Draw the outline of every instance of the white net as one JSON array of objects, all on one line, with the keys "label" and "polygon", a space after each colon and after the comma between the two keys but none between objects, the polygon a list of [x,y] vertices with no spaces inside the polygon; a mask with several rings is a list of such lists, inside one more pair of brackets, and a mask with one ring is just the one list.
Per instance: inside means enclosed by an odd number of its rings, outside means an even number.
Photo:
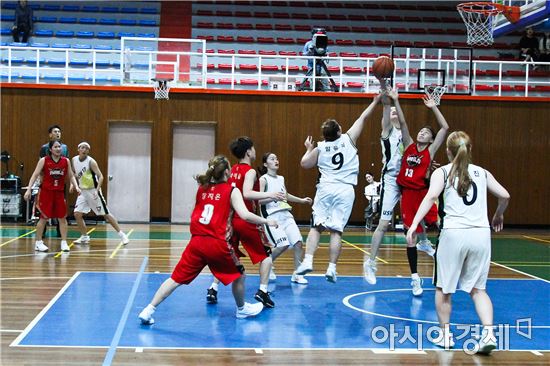
[{"label": "white net", "polygon": [[467,29],[467,44],[474,46],[487,46],[492,45],[494,41],[493,36],[493,23],[494,17],[502,11],[498,9],[491,3],[465,3],[457,6],[457,9],[465,24]]},{"label": "white net", "polygon": [[425,87],[425,92],[426,96],[434,101],[436,105],[440,105],[441,96],[447,91],[447,86],[445,85],[442,86],[438,85],[431,85]]},{"label": "white net", "polygon": [[169,85],[170,80],[154,80],[153,89],[154,87],[155,99],[158,100],[165,99],[169,99],[170,83]]}]

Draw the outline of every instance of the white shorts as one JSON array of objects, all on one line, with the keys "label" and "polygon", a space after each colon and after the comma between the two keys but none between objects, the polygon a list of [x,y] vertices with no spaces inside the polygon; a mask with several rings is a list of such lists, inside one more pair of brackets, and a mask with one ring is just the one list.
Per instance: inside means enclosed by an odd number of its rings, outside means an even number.
[{"label": "white shorts", "polygon": [[91,209],[96,215],[106,215],[110,213],[106,204],[104,197],[95,189],[83,189],[78,197],[76,202],[74,211],[82,213],[89,213]]},{"label": "white shorts", "polygon": [[401,196],[401,192],[398,185],[396,181],[397,178],[389,175],[385,173],[382,180],[382,185],[380,194],[380,198],[382,202],[381,209],[380,220],[384,220],[391,221],[392,217],[393,217],[394,209]]},{"label": "white shorts", "polygon": [[276,212],[268,216],[269,219],[275,219],[278,223],[278,227],[276,228],[265,225],[265,231],[269,241],[276,247],[287,246],[293,246],[297,243],[303,241],[302,236],[292,214],[287,209],[282,211]]},{"label": "white shorts", "polygon": [[436,287],[441,287],[444,294],[454,293],[457,288],[468,293],[474,288],[479,289],[485,289],[490,267],[491,249],[491,234],[489,228],[468,228],[466,229],[443,229],[441,232],[436,254],[436,274],[435,283]]},{"label": "white shorts", "polygon": [[318,183],[317,189],[312,208],[313,226],[322,226],[332,231],[343,232],[346,225],[351,214],[355,197],[355,191],[354,186],[350,184],[334,183]]}]

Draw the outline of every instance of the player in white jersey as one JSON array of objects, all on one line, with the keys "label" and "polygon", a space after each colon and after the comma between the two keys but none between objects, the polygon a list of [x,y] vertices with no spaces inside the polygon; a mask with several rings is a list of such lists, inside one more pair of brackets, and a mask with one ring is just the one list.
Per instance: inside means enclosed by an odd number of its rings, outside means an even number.
[{"label": "player in white jersey", "polygon": [[[282,192],[288,199],[281,201],[269,199],[264,199],[259,201],[261,205],[260,209],[262,218],[270,219],[274,219],[279,223],[279,227],[270,227],[266,225],[264,227],[268,238],[273,245],[272,256],[273,261],[291,246],[294,250],[294,268],[296,269],[301,262],[303,255],[302,236],[291,212],[292,208],[287,202],[292,202],[311,205],[312,201],[310,197],[301,198],[288,193],[285,184],[285,180],[283,176],[277,174],[279,167],[279,162],[277,156],[273,153],[269,152],[264,154],[262,159],[263,165],[259,170],[262,175],[259,180],[261,192]],[[298,275],[294,272],[291,278],[291,282],[301,284],[307,284],[308,282],[303,275]],[[272,277],[269,279],[277,279],[272,269]]]},{"label": "player in white jersey", "polygon": [[81,193],[78,197],[75,205],[74,214],[81,236],[73,243],[80,244],[84,244],[89,243],[90,239],[89,235],[87,235],[87,231],[83,215],[89,213],[91,209],[97,215],[103,215],[118,234],[121,240],[124,245],[128,244],[129,240],[127,236],[121,229],[115,217],[110,213],[105,200],[101,191],[101,187],[103,180],[103,176],[96,161],[89,155],[90,145],[86,142],[81,142],[78,146],[78,155],[72,158],[72,167],[80,187]]},{"label": "player in white jersey", "polygon": [[476,346],[476,352],[487,354],[497,347],[493,329],[493,308],[492,303],[485,289],[490,266],[491,249],[490,228],[487,213],[487,190],[498,198],[498,204],[492,220],[492,227],[497,232],[503,228],[503,214],[508,204],[510,196],[504,187],[489,172],[478,166],[471,164],[471,141],[466,133],[460,131],[451,133],[447,140],[447,155],[451,163],[434,171],[431,177],[429,190],[422,202],[407,233],[407,241],[412,244],[414,234],[419,224],[439,196],[443,191],[443,207],[444,215],[442,228],[436,254],[436,266],[434,282],[436,288],[435,301],[441,333],[435,344],[448,349],[455,344],[449,328],[451,311],[451,296],[458,288],[470,294],[483,327],[483,332]]},{"label": "player in white jersey", "polygon": [[295,272],[302,275],[313,271],[313,256],[319,244],[321,233],[326,229],[330,231],[329,264],[325,276],[328,282],[336,283],[336,266],[341,250],[341,239],[343,231],[351,213],[355,195],[354,187],[357,183],[359,168],[359,162],[356,147],[356,142],[362,131],[366,120],[373,112],[382,95],[377,94],[371,104],[363,112],[346,133],[342,133],[341,127],[335,119],[326,120],[321,126],[324,138],[315,149],[312,137],[308,136],[304,143],[306,151],[301,160],[302,167],[308,169],[317,166],[319,170],[320,175],[312,210],[312,224],[306,242],[306,252],[303,262]]}]

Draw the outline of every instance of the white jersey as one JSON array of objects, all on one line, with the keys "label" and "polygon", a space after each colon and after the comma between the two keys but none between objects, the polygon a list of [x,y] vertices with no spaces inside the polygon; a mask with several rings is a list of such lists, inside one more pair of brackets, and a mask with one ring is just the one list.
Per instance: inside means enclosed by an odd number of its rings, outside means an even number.
[{"label": "white jersey", "polygon": [[382,174],[387,174],[396,178],[400,169],[404,148],[402,141],[402,137],[401,130],[392,127],[388,136],[386,137],[381,137],[382,157],[383,157],[382,162],[383,165]]},{"label": "white jersey", "polygon": [[89,156],[85,157],[84,161],[80,161],[79,156],[72,157],[72,164],[75,171],[75,175],[81,189],[92,189],[97,188],[98,183],[97,178],[95,174],[90,167],[90,164],[93,159]]},{"label": "white jersey", "polygon": [[359,168],[359,160],[356,146],[347,133],[342,135],[334,141],[325,141],[319,142],[317,148],[319,152],[317,164],[320,174],[319,183],[343,183],[357,185],[357,180]]},{"label": "white jersey", "polygon": [[477,227],[485,228],[489,228],[489,224],[487,212],[487,172],[483,168],[469,163],[468,170],[469,174],[472,180],[472,183],[465,197],[460,197],[456,189],[458,178],[452,183],[448,179],[452,164],[449,164],[442,167],[444,173],[445,187],[443,194],[443,229],[457,229]]},{"label": "white jersey", "polygon": [[[268,174],[264,174],[260,179],[265,179],[266,183],[264,191],[267,192],[280,192],[286,195],[287,193],[283,176],[272,176]],[[275,202],[270,202],[261,205],[261,212],[263,217],[267,217],[273,213],[285,210],[291,211],[292,207],[285,201],[277,201]]]}]

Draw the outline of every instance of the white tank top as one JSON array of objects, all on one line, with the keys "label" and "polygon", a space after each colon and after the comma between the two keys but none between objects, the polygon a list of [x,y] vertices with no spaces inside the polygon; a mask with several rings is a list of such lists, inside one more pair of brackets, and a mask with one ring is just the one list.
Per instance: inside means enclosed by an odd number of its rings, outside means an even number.
[{"label": "white tank top", "polygon": [[317,165],[320,173],[319,183],[343,183],[356,185],[359,168],[359,160],[356,146],[347,133],[341,135],[336,141],[325,141],[319,142],[317,148],[319,152]]},{"label": "white tank top", "polygon": [[380,138],[382,150],[382,162],[383,166],[382,171],[382,175],[387,174],[396,178],[400,169],[404,148],[402,141],[402,137],[401,130],[392,127],[392,128],[387,138]]},{"label": "white tank top", "polygon": [[97,178],[95,174],[90,167],[90,163],[93,159],[88,155],[84,161],[80,161],[79,156],[74,156],[72,160],[73,167],[75,171],[76,178],[78,182],[81,189],[92,189],[97,188]]},{"label": "white tank top", "polygon": [[451,163],[442,167],[445,179],[445,188],[443,194],[443,229],[456,229],[476,227],[489,228],[489,222],[487,212],[487,172],[482,168],[472,164],[468,165],[468,170],[472,183],[465,197],[460,197],[455,187],[458,181],[458,177],[453,184],[449,181],[449,175],[452,165]]},{"label": "white tank top", "polygon": [[[265,179],[266,183],[265,187],[264,192],[280,192],[286,195],[287,191],[285,186],[284,177],[278,175],[274,177],[268,174],[264,174],[261,178]],[[266,217],[276,212],[287,210],[289,211],[293,208],[285,201],[278,201],[276,202],[270,202],[261,205],[261,212],[263,217]]]}]

